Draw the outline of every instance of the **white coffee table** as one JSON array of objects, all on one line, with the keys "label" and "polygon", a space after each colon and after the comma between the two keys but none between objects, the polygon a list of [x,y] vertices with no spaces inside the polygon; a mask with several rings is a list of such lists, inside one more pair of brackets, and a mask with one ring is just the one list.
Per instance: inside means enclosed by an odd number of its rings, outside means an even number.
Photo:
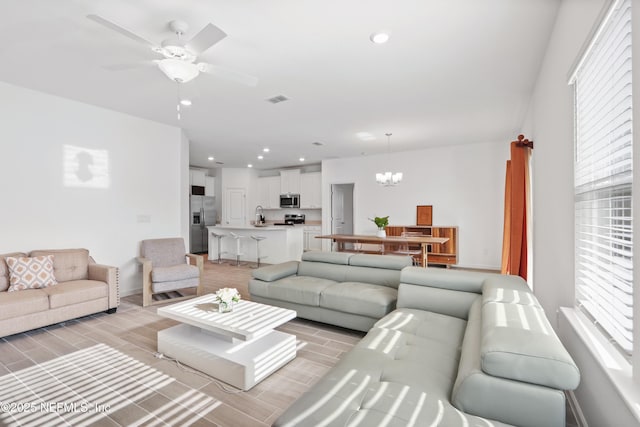
[{"label": "white coffee table", "polygon": [[181,324],[158,332],[158,351],[205,373],[243,390],[248,390],[272,373],[296,357],[296,337],[273,329],[296,317],[296,311],[242,300],[236,304],[233,311],[228,313],[218,313],[213,293],[164,307],[157,309],[159,315],[179,321]]}]

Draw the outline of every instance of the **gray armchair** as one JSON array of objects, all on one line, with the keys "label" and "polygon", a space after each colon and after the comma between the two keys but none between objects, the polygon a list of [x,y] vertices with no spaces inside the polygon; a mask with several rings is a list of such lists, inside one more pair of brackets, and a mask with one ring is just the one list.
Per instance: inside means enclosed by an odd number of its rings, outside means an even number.
[{"label": "gray armchair", "polygon": [[[187,254],[183,238],[163,238],[161,239],[150,239],[141,241],[141,256],[137,259],[143,265],[143,306],[167,302],[169,298],[174,301],[192,297],[193,293],[185,295],[180,291],[191,288],[195,288],[195,295],[202,295],[202,284],[201,280],[203,269],[203,257],[199,255]],[[155,299],[153,295],[160,295],[164,297]]]}]

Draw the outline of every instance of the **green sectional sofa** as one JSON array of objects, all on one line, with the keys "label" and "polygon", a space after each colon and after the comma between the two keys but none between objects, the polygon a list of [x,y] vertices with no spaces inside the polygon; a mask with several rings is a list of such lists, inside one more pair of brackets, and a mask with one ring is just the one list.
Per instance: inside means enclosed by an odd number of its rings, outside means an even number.
[{"label": "green sectional sofa", "polygon": [[[400,272],[396,309],[375,322],[363,339],[313,387],[296,401],[275,421],[274,426],[430,426],[564,426],[566,417],[565,390],[575,389],[581,380],[579,371],[553,330],[542,308],[524,280],[516,276],[431,268],[404,267]],[[266,281],[257,278],[274,278],[258,270],[254,274],[260,286],[278,285],[278,280],[289,278],[289,293],[273,294],[267,301],[285,304],[284,298],[290,294],[296,306],[303,306],[292,287],[295,281],[293,277]],[[357,303],[333,308],[337,314],[330,323],[350,327],[350,306],[361,312]],[[326,255],[304,254],[313,265],[314,272],[321,271],[320,258]],[[306,274],[298,279],[309,289],[313,280],[309,269],[297,270]],[[368,265],[379,259],[378,267],[390,262],[385,256],[368,255]],[[350,259],[361,255],[334,254]],[[288,263],[286,268],[293,270],[294,264]],[[334,264],[326,263],[330,271]]]},{"label": "green sectional sofa", "polygon": [[312,251],[303,253],[301,262],[293,261],[264,267],[253,271],[253,277],[248,284],[252,301],[296,310],[299,317],[362,331],[367,331],[381,318],[395,309],[401,270],[413,264],[410,256],[386,256],[337,252]]}]

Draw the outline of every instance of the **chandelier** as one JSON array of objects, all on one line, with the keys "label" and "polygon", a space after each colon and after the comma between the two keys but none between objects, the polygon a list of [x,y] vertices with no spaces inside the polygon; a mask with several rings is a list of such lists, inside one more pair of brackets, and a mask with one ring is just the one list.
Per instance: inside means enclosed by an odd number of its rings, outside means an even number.
[{"label": "chandelier", "polygon": [[[402,180],[403,176],[402,172],[395,172],[395,173],[387,171],[382,173],[376,173],[376,182],[383,186],[395,186],[399,184]],[[386,133],[388,140],[388,152],[391,153],[390,146],[390,138],[393,133]]]}]

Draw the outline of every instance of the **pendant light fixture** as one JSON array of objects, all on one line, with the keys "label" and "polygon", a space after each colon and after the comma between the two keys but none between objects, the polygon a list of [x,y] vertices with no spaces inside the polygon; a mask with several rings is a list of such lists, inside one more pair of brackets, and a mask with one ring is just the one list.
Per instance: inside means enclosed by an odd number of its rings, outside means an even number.
[{"label": "pendant light fixture", "polygon": [[[388,171],[381,173],[376,173],[376,182],[383,186],[395,186],[399,184],[402,180],[403,176],[402,172],[398,172],[394,173]],[[388,141],[388,153],[391,154],[390,143],[390,138],[393,133],[386,133]]]}]

